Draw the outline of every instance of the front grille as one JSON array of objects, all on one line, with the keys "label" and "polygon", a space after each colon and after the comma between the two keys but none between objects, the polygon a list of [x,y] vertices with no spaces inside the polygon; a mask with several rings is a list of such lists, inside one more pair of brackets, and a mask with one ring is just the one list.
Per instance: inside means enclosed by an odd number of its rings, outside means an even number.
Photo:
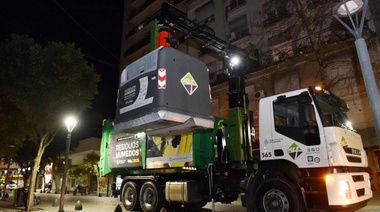
[{"label": "front grille", "polygon": [[364,195],[365,193],[365,189],[363,188],[361,189],[357,189],[356,192],[358,197],[360,197]]},{"label": "front grille", "polygon": [[354,182],[357,182],[364,181],[364,176],[362,175],[353,175],[352,178]]},{"label": "front grille", "polygon": [[361,150],[355,148],[343,147],[345,152],[348,154],[351,154],[360,156],[361,154]]},{"label": "front grille", "polygon": [[347,156],[347,160],[350,162],[357,163],[361,163],[362,161],[363,160],[359,157]]}]

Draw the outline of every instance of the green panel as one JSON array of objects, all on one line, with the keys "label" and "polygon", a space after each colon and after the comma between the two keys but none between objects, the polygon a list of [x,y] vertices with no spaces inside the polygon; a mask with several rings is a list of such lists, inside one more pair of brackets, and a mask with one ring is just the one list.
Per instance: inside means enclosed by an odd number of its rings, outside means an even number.
[{"label": "green panel", "polygon": [[[217,155],[217,145],[216,136],[219,129],[219,128],[223,128],[228,125],[228,120],[217,117],[214,117],[214,129],[212,130],[203,131],[195,132],[193,134],[193,154],[194,166],[197,167],[205,167],[210,163],[214,163],[216,159]],[[222,121],[224,124],[220,124]]]},{"label": "green panel", "polygon": [[194,167],[205,167],[210,163],[214,162],[215,158],[215,151],[214,144],[216,145],[215,137],[215,133],[212,131],[206,131],[204,132],[199,132],[193,133],[193,163]]},{"label": "green panel", "polygon": [[146,153],[147,149],[146,151],[147,136],[145,135],[141,140],[140,142],[141,150],[142,167],[144,170],[146,167]]},{"label": "green panel", "polygon": [[244,117],[243,108],[240,108],[236,107],[238,108],[233,108],[228,110],[229,116],[228,135],[227,144],[230,154],[230,160],[233,161],[243,161],[244,159],[243,138],[243,125],[242,125]]},{"label": "green panel", "polygon": [[109,152],[110,136],[115,132],[113,126],[113,121],[109,119],[105,119],[104,121],[103,119],[103,129],[101,142],[100,157],[100,161],[99,165],[100,169],[100,177],[111,173],[112,171],[111,167],[110,169]]}]

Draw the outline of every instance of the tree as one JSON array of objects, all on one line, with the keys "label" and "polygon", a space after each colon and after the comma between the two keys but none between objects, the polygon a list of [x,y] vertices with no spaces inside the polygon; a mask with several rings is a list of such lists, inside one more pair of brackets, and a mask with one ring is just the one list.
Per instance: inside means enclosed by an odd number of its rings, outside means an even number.
[{"label": "tree", "polygon": [[14,161],[20,166],[21,170],[21,172],[20,172],[23,176],[23,185],[26,185],[31,173],[29,169],[30,168],[31,169],[33,164],[33,160],[35,156],[37,153],[37,148],[36,148],[34,143],[29,141],[25,141],[22,147],[18,147],[20,148],[15,152],[14,157]]},{"label": "tree", "polygon": [[[22,140],[26,139],[27,138],[23,135],[17,133],[17,129],[22,129],[21,125],[21,121],[24,117],[20,115],[21,113],[15,109],[13,105],[5,100],[7,99],[0,98],[0,121],[1,119],[2,123],[0,126],[0,135],[1,133],[2,137],[0,140],[0,145],[2,148],[0,148],[0,158],[2,158],[8,156],[7,148],[3,148],[11,145],[12,145],[16,147],[22,145]],[[3,124],[3,123],[7,123],[8,124]],[[11,115],[14,114],[14,116]]]},{"label": "tree", "polygon": [[[348,45],[335,45],[336,42],[342,42],[347,39],[347,31],[342,28],[333,18],[332,13],[332,8],[336,5],[336,1],[312,1],[308,2],[297,0],[290,0],[289,3],[292,6],[294,15],[292,20],[294,24],[291,31],[292,37],[297,39],[302,44],[308,44],[309,47],[314,50],[314,58],[318,63],[320,67],[319,75],[320,73],[321,82],[325,88],[332,89],[336,83],[336,78],[328,77],[328,70],[331,69],[330,64],[338,62],[335,60],[331,61],[331,57],[338,52],[342,53],[343,49],[351,49],[354,44]],[[347,61],[338,61],[343,62],[347,63]],[[351,74],[348,78],[352,78]]]},{"label": "tree", "polygon": [[[83,159],[83,163],[77,166],[73,166],[68,170],[68,174],[72,177],[77,178],[83,176],[88,178],[87,181],[90,182],[90,177],[93,176],[97,176],[97,179],[99,179],[99,163],[100,157],[97,153],[93,152],[88,154],[87,154],[86,158]],[[97,182],[97,190],[99,193],[99,185]]]},{"label": "tree", "polygon": [[[5,111],[0,111],[0,121],[6,125],[22,122],[14,128],[14,132],[29,138],[27,140],[33,142],[37,148],[37,153],[34,158],[31,178],[29,183],[30,185],[30,191],[34,190],[38,168],[40,164],[41,158],[47,146],[49,146],[58,132],[64,125],[62,121],[63,117],[68,114],[77,114],[81,111],[91,106],[91,102],[95,94],[97,94],[97,84],[100,79],[99,75],[95,72],[93,65],[88,64],[80,50],[72,43],[65,44],[57,42],[50,42],[45,46],[35,43],[33,39],[27,36],[11,35],[10,39],[0,43],[0,70],[2,74],[0,81],[0,99],[12,106],[11,112],[19,112],[16,114],[10,113],[11,117],[6,117]],[[34,192],[30,192],[28,197],[28,204],[25,210],[30,210],[33,205],[32,198]],[[13,137],[8,133],[9,138],[19,141],[24,141]],[[16,120],[16,116],[22,116],[24,120]],[[5,116],[9,122],[2,121]]]},{"label": "tree", "polygon": [[[271,65],[276,64],[277,69],[285,70],[295,66],[295,63],[300,63],[305,62],[317,64],[319,70],[315,73],[309,73],[315,76],[310,84],[321,85],[329,90],[341,86],[343,80],[346,82],[357,79],[357,68],[353,65],[356,61],[348,58],[352,58],[354,45],[352,40],[347,40],[350,36],[348,31],[332,17],[332,8],[336,5],[336,1],[327,0],[323,1],[319,0],[313,1],[291,0],[288,1],[274,0],[266,2],[263,6],[263,12],[264,22],[260,19],[250,21],[254,29],[260,27],[265,31],[253,31],[252,35],[261,40],[267,38],[270,49],[262,55],[262,60]],[[344,77],[338,78],[331,75],[330,71],[343,64],[347,66],[352,66],[352,70],[347,71],[343,73]],[[288,72],[278,73],[286,75]],[[340,57],[347,54],[346,58]],[[292,58],[293,62],[287,63]]]}]

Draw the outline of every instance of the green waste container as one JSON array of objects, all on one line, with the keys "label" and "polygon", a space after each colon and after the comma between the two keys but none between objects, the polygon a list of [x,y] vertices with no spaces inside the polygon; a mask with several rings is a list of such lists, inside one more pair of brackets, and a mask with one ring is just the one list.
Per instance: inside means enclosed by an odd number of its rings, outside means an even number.
[{"label": "green waste container", "polygon": [[23,202],[24,197],[24,193],[22,192],[22,188],[17,188],[19,189],[15,189],[13,192],[13,204],[17,207],[24,206],[24,200]]}]

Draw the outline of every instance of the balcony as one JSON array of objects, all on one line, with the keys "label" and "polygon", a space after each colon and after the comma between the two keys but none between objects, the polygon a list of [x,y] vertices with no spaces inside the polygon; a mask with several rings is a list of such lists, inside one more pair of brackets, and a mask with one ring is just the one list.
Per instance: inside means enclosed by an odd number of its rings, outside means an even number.
[{"label": "balcony", "polygon": [[279,8],[278,10],[272,11],[267,14],[268,18],[269,19],[264,20],[263,24],[265,28],[266,27],[269,26],[279,21],[290,17],[291,15],[286,8]]},{"label": "balcony", "polygon": [[228,14],[228,13],[236,8],[246,4],[246,0],[231,0],[229,5],[225,8],[225,12],[227,16]]},{"label": "balcony", "polygon": [[231,32],[231,33],[228,37],[228,41],[230,42],[234,42],[240,39],[249,35],[249,29],[247,28],[240,31],[236,32]]},{"label": "balcony", "polygon": [[195,22],[199,24],[203,24],[207,25],[212,23],[216,20],[215,19],[214,15],[212,15],[202,20],[196,20],[198,19],[192,20]]}]

